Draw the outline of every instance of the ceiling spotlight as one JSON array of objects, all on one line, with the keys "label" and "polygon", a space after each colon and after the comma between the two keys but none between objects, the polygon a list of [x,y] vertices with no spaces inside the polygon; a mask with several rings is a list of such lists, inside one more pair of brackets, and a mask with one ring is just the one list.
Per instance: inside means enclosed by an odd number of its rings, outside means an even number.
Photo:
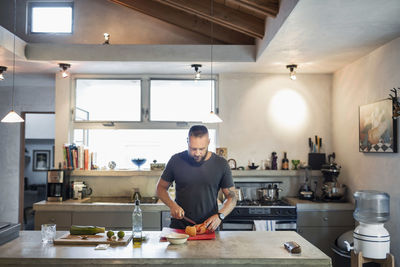
[{"label": "ceiling spotlight", "polygon": [[0,66],[0,80],[4,80],[5,79],[3,75],[3,72],[7,71],[7,67],[3,66]]},{"label": "ceiling spotlight", "polygon": [[109,40],[110,42],[110,34],[106,33],[104,33],[104,37],[105,41],[104,41],[103,45],[109,45],[110,44]]},{"label": "ceiling spotlight", "polygon": [[61,68],[60,72],[61,70],[61,74],[63,78],[67,78],[69,75],[68,71],[66,70],[72,66],[69,64],[64,63],[60,63],[59,66]]},{"label": "ceiling spotlight", "polygon": [[296,70],[297,66],[296,64],[293,64],[285,66],[290,70],[290,79],[295,80],[296,80],[296,73],[295,68]]},{"label": "ceiling spotlight", "polygon": [[203,66],[200,64],[192,64],[191,67],[195,69],[195,80],[199,80],[201,77],[201,71],[198,69]]}]

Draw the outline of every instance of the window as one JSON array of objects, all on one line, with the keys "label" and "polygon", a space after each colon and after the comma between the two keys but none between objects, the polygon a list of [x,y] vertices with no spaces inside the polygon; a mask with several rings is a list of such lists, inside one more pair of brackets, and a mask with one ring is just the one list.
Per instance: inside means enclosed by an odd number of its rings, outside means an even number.
[{"label": "window", "polygon": [[76,95],[75,120],[102,121],[140,121],[141,97],[141,84],[140,80],[117,80],[95,79],[76,79]]},{"label": "window", "polygon": [[[214,102],[217,87],[214,80],[205,80],[197,81],[185,79],[152,79],[148,76],[132,79],[86,79],[80,78],[76,79],[74,94],[75,104],[75,112],[72,135],[74,144],[88,146],[91,152],[96,152],[96,164],[101,168],[107,166],[110,161],[116,162],[118,169],[138,169],[130,160],[134,158],[146,158],[146,162],[140,169],[149,169],[154,159],[159,163],[166,163],[172,155],[187,149],[187,138],[188,130],[192,125],[201,123],[202,118],[209,113]],[[215,152],[217,133],[216,125],[209,124],[208,127],[211,141],[208,149]]]},{"label": "window", "polygon": [[73,2],[30,2],[28,5],[28,19],[29,33],[72,33],[73,25]]},{"label": "window", "polygon": [[[188,129],[113,129],[89,129],[88,145],[91,151],[95,151],[97,155],[96,164],[99,166],[107,166],[110,161],[116,162],[118,169],[138,169],[131,161],[131,159],[138,158],[145,158],[146,161],[140,169],[150,169],[150,165],[155,159],[159,163],[167,163],[170,157],[174,154],[183,151],[187,149],[187,139]],[[209,134],[211,141],[208,149],[215,152],[215,143],[216,133],[215,129],[209,129]],[[82,138],[82,134],[78,134],[75,140]],[[75,130],[79,133],[82,131]],[[78,145],[80,143],[74,142]]]},{"label": "window", "polygon": [[150,119],[154,121],[202,121],[204,114],[211,112],[211,96],[214,95],[214,83],[209,80],[200,80],[196,81],[190,80],[151,80],[150,91]]}]

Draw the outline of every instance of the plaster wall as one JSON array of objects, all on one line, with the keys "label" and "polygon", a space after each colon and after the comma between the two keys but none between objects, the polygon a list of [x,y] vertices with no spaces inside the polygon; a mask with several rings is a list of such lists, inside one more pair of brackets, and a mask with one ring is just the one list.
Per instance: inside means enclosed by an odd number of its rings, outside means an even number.
[{"label": "plaster wall", "polygon": [[[27,34],[26,30],[27,20],[26,22],[27,0],[17,0],[17,35],[29,43],[57,43],[64,44],[68,43],[91,44],[102,44],[104,41],[104,33],[110,33],[110,44],[198,44],[202,43],[209,44],[210,38],[162,21],[131,9],[111,2],[106,0],[74,0],[74,25],[72,34]],[[14,12],[14,8],[13,1],[1,1],[0,6],[0,25],[13,32]]]},{"label": "plaster wall", "polygon": [[351,192],[369,189],[383,191],[389,193],[391,197],[390,221],[385,225],[391,236],[391,251],[396,256],[396,261],[400,261],[400,245],[396,241],[400,239],[400,212],[399,208],[400,202],[400,195],[399,190],[400,184],[399,177],[400,167],[399,163],[400,157],[399,153],[360,153],[358,143],[359,137],[358,128],[359,120],[358,116],[359,106],[372,103],[388,97],[391,88],[400,87],[400,78],[399,74],[400,62],[400,38],[398,38],[375,50],[375,51],[334,73],[333,81],[332,100],[333,148],[337,154],[338,162],[343,166],[340,177],[341,181],[349,186]]},{"label": "plaster wall", "polygon": [[221,74],[219,81],[219,99],[220,115],[224,122],[219,125],[219,146],[228,148],[228,158],[234,158],[239,166],[247,166],[249,160],[254,162],[258,165],[263,160],[267,160],[273,151],[277,152],[278,158],[278,168],[280,168],[283,152],[287,152],[289,160],[296,159],[308,162],[308,137],[321,136],[323,145],[321,152],[328,154],[332,152],[331,145],[331,117],[330,113],[331,99],[331,87],[332,75],[327,74],[311,75],[297,75],[297,81],[290,80],[288,75],[272,74]]},{"label": "plaster wall", "polygon": [[[0,123],[0,145],[1,149],[0,158],[0,221],[7,222],[18,222],[19,196],[19,166],[20,162],[19,158],[20,144],[20,124],[12,124]],[[35,111],[50,112],[54,111],[54,75],[42,74],[33,75],[29,74],[16,74],[15,79],[15,98],[14,100],[15,106],[14,108],[20,115],[22,111]],[[8,113],[11,108],[12,79],[5,79],[0,86],[0,117],[2,118]]]}]

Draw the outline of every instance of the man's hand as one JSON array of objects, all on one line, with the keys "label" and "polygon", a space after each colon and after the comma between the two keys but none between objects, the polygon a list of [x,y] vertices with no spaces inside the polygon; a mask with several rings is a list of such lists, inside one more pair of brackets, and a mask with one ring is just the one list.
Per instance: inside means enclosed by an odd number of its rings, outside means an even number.
[{"label": "man's hand", "polygon": [[215,214],[207,219],[204,223],[208,230],[211,231],[215,231],[218,227],[220,225],[221,221],[218,215],[219,214]]},{"label": "man's hand", "polygon": [[178,204],[174,203],[170,209],[171,216],[174,218],[179,219],[183,219],[184,213],[184,211]]}]

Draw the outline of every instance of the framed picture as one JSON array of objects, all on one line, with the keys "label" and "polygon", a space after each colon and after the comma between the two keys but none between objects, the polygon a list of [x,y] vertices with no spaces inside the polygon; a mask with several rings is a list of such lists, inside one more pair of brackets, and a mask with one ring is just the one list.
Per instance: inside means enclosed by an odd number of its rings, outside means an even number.
[{"label": "framed picture", "polygon": [[33,171],[45,171],[49,169],[50,169],[50,150],[34,150],[33,153]]},{"label": "framed picture", "polygon": [[227,158],[227,149],[226,147],[222,147],[220,148],[216,148],[216,154],[220,156],[225,158],[226,160]]},{"label": "framed picture", "polygon": [[359,111],[359,151],[362,152],[387,153],[397,153],[397,129],[396,122],[392,117],[392,106],[393,108],[392,100],[388,99],[370,104],[360,106]]}]

